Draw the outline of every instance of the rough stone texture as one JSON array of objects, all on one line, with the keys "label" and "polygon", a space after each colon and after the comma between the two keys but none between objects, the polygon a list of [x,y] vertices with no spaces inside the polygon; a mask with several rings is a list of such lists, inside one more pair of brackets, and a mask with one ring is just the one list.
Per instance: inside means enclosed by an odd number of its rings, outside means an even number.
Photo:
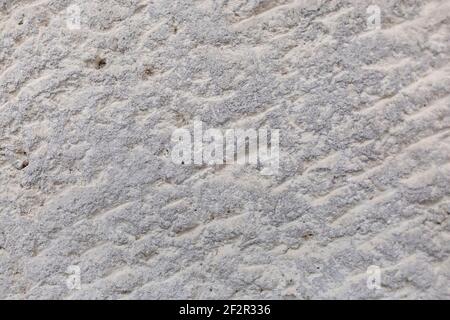
[{"label": "rough stone texture", "polygon": [[[450,97],[450,2],[446,0],[381,0],[373,2],[381,8],[382,30],[367,30],[367,1],[215,0],[111,0],[81,1],[57,0],[0,0],[0,298],[26,299],[269,298],[291,299],[338,298],[450,298]],[[281,129],[280,174],[266,177],[252,166],[178,166],[170,160],[170,137],[175,128],[190,127],[195,117],[215,128],[257,128],[264,126]],[[66,24],[66,7],[78,3],[81,8],[82,30],[69,30]],[[368,266],[381,267],[383,289],[370,291],[366,284]],[[81,267],[81,290],[71,290],[65,285],[70,264]]]}]

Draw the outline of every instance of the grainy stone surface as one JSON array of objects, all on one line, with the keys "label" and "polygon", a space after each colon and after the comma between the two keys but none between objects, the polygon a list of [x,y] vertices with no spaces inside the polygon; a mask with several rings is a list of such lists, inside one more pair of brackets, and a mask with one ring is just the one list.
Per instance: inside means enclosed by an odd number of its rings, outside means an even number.
[{"label": "grainy stone surface", "polygon": [[[450,1],[375,0],[381,11],[381,30],[367,29],[367,1],[223,0],[111,0],[79,1],[57,0],[0,0],[0,298],[28,299],[267,298],[287,299],[342,298],[450,298],[449,222],[450,206]],[[179,166],[170,161],[171,135],[176,128],[189,127],[195,118],[214,128],[259,128],[263,126],[280,129],[280,169],[278,175],[265,176],[252,166]],[[66,8],[75,4],[81,9],[81,30],[68,28]],[[381,269],[381,289],[373,290],[367,286],[367,268],[373,264]],[[68,266],[80,267],[81,289],[67,287]]]}]

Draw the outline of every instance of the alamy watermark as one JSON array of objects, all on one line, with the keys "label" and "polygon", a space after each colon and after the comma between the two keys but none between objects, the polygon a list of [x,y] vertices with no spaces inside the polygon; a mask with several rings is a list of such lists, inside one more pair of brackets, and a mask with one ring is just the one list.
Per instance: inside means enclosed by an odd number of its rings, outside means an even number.
[{"label": "alamy watermark", "polygon": [[367,288],[370,290],[377,290],[381,289],[381,270],[380,266],[372,265],[368,267],[366,272],[367,276],[366,285],[367,283]]},{"label": "alamy watermark", "polygon": [[79,6],[75,4],[74,5],[70,5],[66,10],[66,25],[68,29],[73,30],[80,30],[81,28],[81,10]]},{"label": "alamy watermark", "polygon": [[224,131],[220,129],[212,128],[203,131],[203,122],[199,121],[194,121],[193,128],[193,136],[190,130],[184,128],[176,129],[172,135],[172,143],[174,143],[171,154],[172,161],[177,164],[182,165],[219,165],[224,164],[229,165],[233,164],[242,165],[254,165],[260,167],[262,175],[274,175],[278,173],[279,161],[279,129],[271,130],[267,128],[255,129],[228,129]]},{"label": "alamy watermark", "polygon": [[69,290],[80,290],[81,288],[81,270],[79,266],[75,265],[71,265],[67,267],[66,274],[67,272],[68,276],[66,279],[66,285]]},{"label": "alamy watermark", "polygon": [[367,16],[368,14],[367,21],[367,29],[370,30],[380,30],[381,28],[381,10],[379,6],[375,5],[370,5],[366,10]]}]

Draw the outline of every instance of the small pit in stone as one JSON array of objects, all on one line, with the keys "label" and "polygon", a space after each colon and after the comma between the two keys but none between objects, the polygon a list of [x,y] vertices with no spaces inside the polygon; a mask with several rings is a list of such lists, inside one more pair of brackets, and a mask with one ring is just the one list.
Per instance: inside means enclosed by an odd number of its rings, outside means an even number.
[{"label": "small pit in stone", "polygon": [[313,233],[309,232],[302,236],[303,239],[307,240],[313,237],[314,235]]},{"label": "small pit in stone", "polygon": [[106,59],[104,58],[97,57],[95,61],[95,68],[98,69],[102,69],[106,64]]},{"label": "small pit in stone", "polygon": [[88,66],[98,70],[101,69],[106,66],[107,61],[106,58],[101,58],[103,57],[96,56],[95,58],[87,61],[87,64]]},{"label": "small pit in stone", "polygon": [[25,168],[29,165],[29,161],[28,160],[24,160],[24,162],[23,160],[19,166],[19,170],[21,170]]},{"label": "small pit in stone", "polygon": [[153,69],[150,67],[146,67],[144,70],[144,77],[145,79],[152,76],[154,73]]}]

